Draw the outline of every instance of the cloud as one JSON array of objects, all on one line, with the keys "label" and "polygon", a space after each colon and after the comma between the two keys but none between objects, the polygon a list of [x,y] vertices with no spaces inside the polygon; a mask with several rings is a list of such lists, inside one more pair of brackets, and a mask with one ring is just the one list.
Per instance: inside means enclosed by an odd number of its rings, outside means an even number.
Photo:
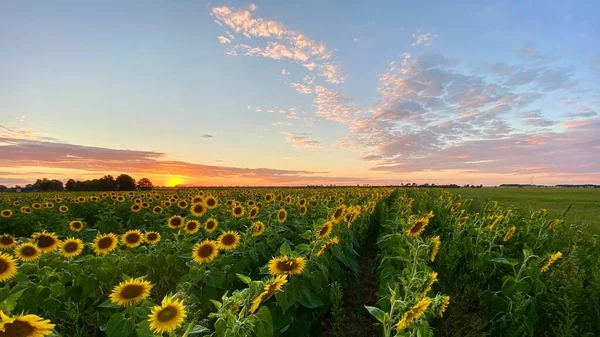
[{"label": "cloud", "polygon": [[223,36],[219,36],[217,37],[220,43],[223,44],[227,44],[231,43],[231,40]]},{"label": "cloud", "polygon": [[312,93],[312,89],[310,86],[299,83],[291,83],[291,86],[294,88],[300,93],[304,95],[307,95]]},{"label": "cloud", "polygon": [[411,45],[416,46],[422,45],[427,47],[432,45],[433,42],[436,37],[437,39],[437,34],[435,34],[431,32],[428,32],[424,33],[417,33],[412,35],[413,39],[414,37],[414,41]]},{"label": "cloud", "polygon": [[298,148],[309,148],[313,149],[321,147],[319,141],[309,139],[310,133],[302,133],[286,132],[285,135],[286,140],[291,143],[293,147]]},{"label": "cloud", "polygon": [[314,90],[316,96],[313,101],[313,105],[315,108],[315,115],[326,119],[346,123],[360,110],[350,102],[352,101],[343,95],[338,91],[317,85]]},{"label": "cloud", "polygon": [[286,75],[290,75],[290,72],[285,69],[283,69],[282,68],[281,75],[286,76]]},{"label": "cloud", "polygon": [[[284,58],[292,60],[304,66],[311,71],[317,69],[317,74],[325,78],[325,81],[332,83],[342,83],[345,79],[339,64],[331,60],[332,54],[323,42],[314,41],[302,33],[287,27],[278,21],[262,18],[255,18],[250,10],[236,9],[224,6],[212,8],[211,15],[215,16],[215,23],[231,28],[235,33],[240,34],[249,40],[259,38],[268,40],[266,46],[262,47],[245,44],[240,44],[230,47],[226,54],[236,56],[241,52],[245,55],[268,58],[279,60]],[[257,8],[254,5],[253,10]]]},{"label": "cloud", "polygon": [[203,133],[202,138],[214,138],[214,136],[210,134],[204,134]]},{"label": "cloud", "polygon": [[250,3],[247,8],[248,8],[249,11],[255,11],[257,9],[257,5],[253,3]]},{"label": "cloud", "polygon": [[516,53],[519,57],[527,61],[534,62],[550,62],[556,59],[550,55],[542,53],[539,49],[529,46],[531,47],[525,47],[517,50]]}]

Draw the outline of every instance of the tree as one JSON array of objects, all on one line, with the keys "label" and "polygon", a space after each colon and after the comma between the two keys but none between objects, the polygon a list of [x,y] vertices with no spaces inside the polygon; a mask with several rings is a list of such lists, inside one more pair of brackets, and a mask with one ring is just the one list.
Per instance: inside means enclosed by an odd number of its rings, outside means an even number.
[{"label": "tree", "polygon": [[136,184],[134,179],[130,176],[125,174],[120,174],[116,179],[116,183],[119,190],[124,191],[132,191],[136,189]]},{"label": "tree", "polygon": [[66,184],[65,187],[66,190],[69,191],[74,191],[75,189],[76,181],[73,179],[69,179]]},{"label": "tree", "polygon": [[152,182],[147,178],[143,178],[138,181],[137,186],[140,190],[150,190],[154,187]]}]

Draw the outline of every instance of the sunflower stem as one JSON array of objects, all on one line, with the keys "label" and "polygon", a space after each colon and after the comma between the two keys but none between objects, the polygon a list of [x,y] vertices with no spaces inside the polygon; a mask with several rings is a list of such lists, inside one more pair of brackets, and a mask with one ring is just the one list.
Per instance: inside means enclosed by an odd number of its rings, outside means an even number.
[{"label": "sunflower stem", "polygon": [[190,322],[187,327],[185,332],[184,333],[182,337],[188,337],[193,327],[193,322]]}]

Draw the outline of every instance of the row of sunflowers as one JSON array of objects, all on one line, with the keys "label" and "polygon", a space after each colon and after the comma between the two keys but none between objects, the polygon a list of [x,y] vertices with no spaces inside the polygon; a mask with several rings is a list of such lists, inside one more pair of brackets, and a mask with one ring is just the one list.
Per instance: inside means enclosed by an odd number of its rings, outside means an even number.
[{"label": "row of sunflowers", "polygon": [[329,301],[327,287],[332,281],[343,281],[345,273],[357,270],[356,251],[365,240],[369,226],[374,226],[371,214],[380,202],[389,198],[394,189],[378,188],[242,190],[237,189],[134,192],[9,194],[0,196],[0,284],[0,336],[164,336],[200,336],[205,335],[230,336],[315,335],[325,327],[319,318],[328,313]]}]

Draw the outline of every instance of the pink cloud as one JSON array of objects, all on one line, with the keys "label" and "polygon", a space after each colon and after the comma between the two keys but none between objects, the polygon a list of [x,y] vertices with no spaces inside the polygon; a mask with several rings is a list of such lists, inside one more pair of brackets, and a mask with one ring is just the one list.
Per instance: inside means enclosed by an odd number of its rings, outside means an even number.
[{"label": "pink cloud", "polygon": [[302,133],[286,132],[285,135],[287,141],[292,144],[293,147],[300,148],[309,148],[313,149],[321,147],[319,141],[309,139],[310,133]]}]

